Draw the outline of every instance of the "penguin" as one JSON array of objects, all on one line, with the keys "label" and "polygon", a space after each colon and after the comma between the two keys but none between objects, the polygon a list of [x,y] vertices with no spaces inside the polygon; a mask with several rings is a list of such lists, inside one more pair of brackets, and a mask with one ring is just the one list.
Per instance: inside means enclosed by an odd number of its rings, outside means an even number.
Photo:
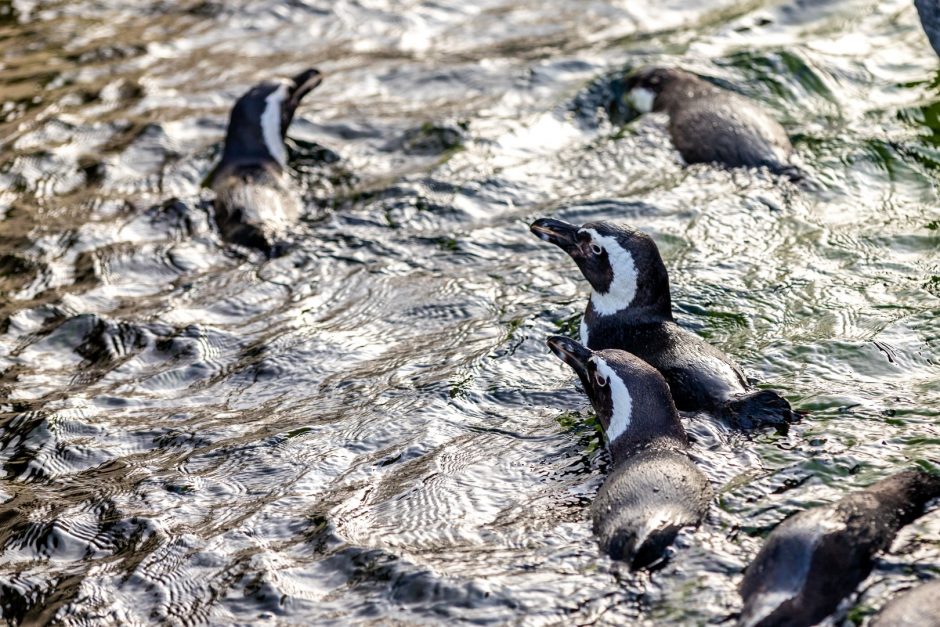
[{"label": "penguin", "polygon": [[743,605],[739,627],[806,626],[815,625],[833,612],[839,604],[873,569],[873,556],[890,545],[900,528],[924,514],[926,502],[940,495],[940,477],[918,470],[902,472],[878,482],[831,505],[810,509],[788,518],[773,531],[746,570],[740,588]]},{"label": "penguin", "polygon": [[935,580],[916,587],[909,591],[890,601],[870,623],[871,627],[940,627],[940,580]]},{"label": "penguin", "polygon": [[287,151],[284,141],[287,129],[302,98],[320,84],[323,75],[316,69],[308,69],[292,78],[263,82],[253,87],[238,99],[231,112],[221,160],[210,176],[209,187],[215,192],[214,211],[215,221],[223,238],[230,242],[258,249],[272,257],[283,252],[286,236],[302,211],[301,199],[290,186],[287,174]]},{"label": "penguin", "polygon": [[654,569],[666,563],[665,553],[682,527],[698,526],[706,514],[713,494],[709,481],[687,456],[688,441],[665,381],[656,370],[635,356],[620,350],[593,351],[568,338],[553,335],[547,342],[554,354],[575,370],[603,427],[612,461],[612,469],[596,496],[591,509],[594,530],[602,550],[613,559],[627,562],[632,569]]},{"label": "penguin", "polygon": [[626,78],[624,88],[628,100],[640,113],[663,112],[669,116],[668,129],[674,145],[686,163],[714,163],[733,168],[742,167],[758,168],[765,167],[774,174],[783,175],[795,181],[803,178],[803,172],[789,162],[794,150],[783,127],[761,107],[747,98],[720,88],[690,73],[674,68],[650,67],[635,72]]},{"label": "penguin", "polygon": [[940,55],[940,2],[937,0],[915,0],[915,4],[923,30],[924,30],[932,47],[937,55]]},{"label": "penguin", "polygon": [[672,313],[668,274],[656,245],[648,235],[625,227],[605,222],[592,222],[579,227],[560,220],[541,218],[531,224],[530,229],[536,236],[559,247],[572,257],[593,289],[580,326],[580,341],[593,350],[618,349],[632,353],[658,370],[668,383],[677,409],[684,411],[702,411],[718,415],[736,428],[745,429],[773,425],[783,433],[797,417],[786,400],[774,391],[751,389],[741,368],[727,355],[698,336],[676,325]]}]

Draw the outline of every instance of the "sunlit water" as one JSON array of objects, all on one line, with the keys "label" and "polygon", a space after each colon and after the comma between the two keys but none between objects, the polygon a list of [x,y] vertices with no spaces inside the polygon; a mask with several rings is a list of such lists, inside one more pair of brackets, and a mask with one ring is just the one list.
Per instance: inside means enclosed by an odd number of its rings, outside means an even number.
[{"label": "sunlit water", "polygon": [[[940,170],[940,68],[909,1],[408,1],[83,2],[0,1],[0,244],[2,424],[0,435],[0,609],[9,622],[59,621],[67,624],[404,622],[730,624],[739,608],[736,585],[764,535],[783,518],[914,464],[940,464],[940,255],[936,181]],[[679,321],[734,355],[755,379],[784,393],[808,417],[786,435],[734,436],[704,417],[687,417],[695,459],[714,482],[717,496],[702,528],[682,533],[666,569],[634,575],[599,554],[586,513],[608,464],[586,402],[569,370],[546,351],[545,336],[575,330],[586,299],[585,285],[570,259],[529,234],[527,223],[541,216],[625,221],[654,235],[669,266]],[[328,73],[323,85],[304,102],[290,131],[293,163],[309,209],[290,255],[272,260],[224,245],[208,221],[201,183],[218,156],[229,104],[252,83],[311,66]],[[798,188],[763,173],[680,166],[657,115],[623,125],[616,80],[624,68],[651,62],[682,65],[763,102],[784,123],[813,182]],[[940,572],[940,515],[935,511],[903,532],[835,622],[863,622],[900,588]]]}]

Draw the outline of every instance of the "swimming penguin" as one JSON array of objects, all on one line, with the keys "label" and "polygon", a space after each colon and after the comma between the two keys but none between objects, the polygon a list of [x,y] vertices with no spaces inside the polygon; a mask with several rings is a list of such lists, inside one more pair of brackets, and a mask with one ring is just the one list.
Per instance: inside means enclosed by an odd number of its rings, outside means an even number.
[{"label": "swimming penguin", "polygon": [[215,220],[224,238],[231,242],[260,249],[268,254],[277,254],[291,227],[302,211],[302,202],[287,180],[287,151],[284,141],[287,129],[302,98],[320,84],[323,76],[316,69],[309,69],[290,79],[267,81],[253,87],[239,98],[232,109],[221,161],[211,175],[209,185],[216,195],[214,206]]},{"label": "swimming penguin", "polygon": [[679,69],[654,67],[640,70],[628,76],[625,82],[626,97],[641,114],[653,111],[666,113],[669,117],[669,132],[675,147],[687,163],[716,163],[731,167],[766,167],[775,174],[781,174],[797,180],[803,177],[802,172],[789,162],[793,148],[785,131],[779,123],[755,103],[744,97],[718,87],[694,75]]},{"label": "swimming penguin", "polygon": [[755,558],[747,568],[740,589],[744,604],[740,619],[740,627],[807,626],[814,625],[833,612],[839,604],[872,571],[874,555],[890,545],[899,529],[922,515],[929,500],[940,496],[940,477],[917,470],[899,473],[828,506],[814,508],[789,517],[772,532]]},{"label": "swimming penguin", "polygon": [[688,442],[664,379],[655,369],[629,353],[617,350],[591,351],[573,340],[554,335],[547,342],[551,350],[577,373],[606,434],[613,468],[598,493],[592,506],[593,527],[601,547],[611,558],[628,562],[632,568],[652,568],[664,563],[664,553],[682,527],[698,525],[706,514],[712,495],[710,483],[687,456]]},{"label": "swimming penguin", "polygon": [[915,5],[923,28],[933,49],[937,55],[940,55],[940,2],[937,0],[915,0]]},{"label": "swimming penguin", "polygon": [[870,624],[871,627],[940,627],[940,580],[935,580],[919,586],[891,600],[873,620]]},{"label": "swimming penguin", "polygon": [[544,218],[534,221],[530,228],[535,235],[558,246],[572,257],[593,289],[580,329],[581,342],[593,350],[618,349],[630,352],[657,369],[669,384],[674,401],[679,410],[717,413],[736,427],[747,429],[771,423],[783,432],[795,416],[786,400],[773,391],[750,389],[744,374],[731,358],[695,334],[681,328],[675,323],[672,313],[668,274],[657,247],[650,237],[640,232],[605,222],[593,222],[580,227],[558,220]]}]

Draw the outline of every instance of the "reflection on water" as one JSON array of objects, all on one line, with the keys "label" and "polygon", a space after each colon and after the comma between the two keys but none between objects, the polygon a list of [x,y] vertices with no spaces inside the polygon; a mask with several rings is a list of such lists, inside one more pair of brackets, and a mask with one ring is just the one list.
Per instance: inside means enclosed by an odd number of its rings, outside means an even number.
[{"label": "reflection on water", "polygon": [[[937,197],[937,63],[909,1],[488,2],[71,2],[0,1],[0,216],[0,387],[3,391],[0,443],[0,609],[7,620],[109,623],[414,621],[719,623],[737,613],[739,574],[768,529],[787,516],[910,465],[938,463],[940,266]],[[786,394],[809,417],[783,437],[770,433],[744,438],[700,417],[686,417],[696,459],[719,494],[705,526],[681,533],[671,565],[653,575],[631,575],[599,554],[586,512],[608,464],[583,395],[543,344],[546,335],[575,330],[587,294],[577,269],[529,234],[526,224],[542,214],[571,220],[621,219],[654,235],[669,265],[680,322],[736,356],[752,376]],[[209,223],[202,181],[217,158],[229,104],[252,83],[313,65],[329,76],[301,108],[291,129],[291,158],[309,209],[290,255],[271,260],[224,246]],[[624,125],[617,78],[624,66],[677,63],[763,102],[784,123],[819,189],[798,189],[763,174],[680,166],[656,115]],[[940,518],[932,514],[903,532],[847,610],[862,618],[920,574],[940,571]]]}]

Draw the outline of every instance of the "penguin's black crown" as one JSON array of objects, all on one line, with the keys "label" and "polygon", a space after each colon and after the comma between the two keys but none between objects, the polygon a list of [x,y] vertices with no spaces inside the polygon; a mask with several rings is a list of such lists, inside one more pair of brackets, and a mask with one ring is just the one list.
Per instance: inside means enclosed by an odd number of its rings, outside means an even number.
[{"label": "penguin's black crown", "polygon": [[692,77],[688,73],[674,68],[670,68],[650,66],[641,68],[630,73],[625,79],[624,86],[627,91],[637,88],[647,89],[657,94],[661,93],[663,89],[675,81],[678,80]]}]

